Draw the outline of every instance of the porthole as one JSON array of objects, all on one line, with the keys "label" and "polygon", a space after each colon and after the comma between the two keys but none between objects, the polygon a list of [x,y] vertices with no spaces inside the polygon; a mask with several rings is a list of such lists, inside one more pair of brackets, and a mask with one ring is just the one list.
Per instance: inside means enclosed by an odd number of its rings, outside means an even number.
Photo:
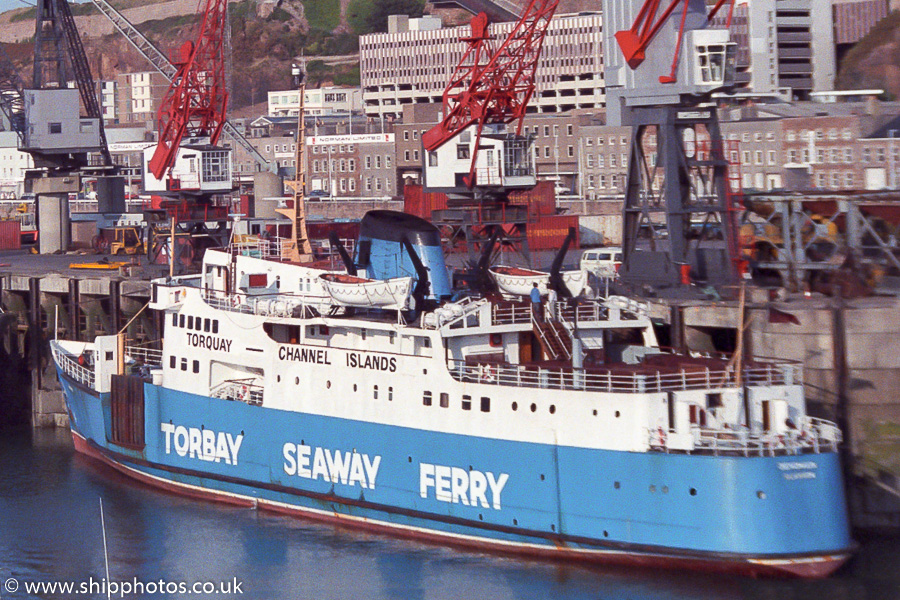
[{"label": "porthole", "polygon": [[694,488],[690,488],[689,492],[691,496],[696,496],[697,494],[697,490]]},{"label": "porthole", "polygon": [[592,412],[593,416],[597,416],[598,414],[598,412],[595,408]]},{"label": "porthole", "polygon": [[517,410],[517,402],[513,402],[511,406],[512,410],[515,411]]},{"label": "porthole", "polygon": [[615,481],[614,484],[614,489],[620,489],[621,485],[619,481]]},{"label": "porthole", "polygon": [[619,418],[621,413],[617,410],[616,412],[615,410],[615,417],[618,418]]},{"label": "porthole", "polygon": [[281,376],[279,375],[276,376],[276,381],[279,382],[281,381]]},{"label": "porthole", "polygon": [[299,385],[299,377],[295,377],[295,385]]},{"label": "porthole", "polygon": [[535,403],[532,403],[530,407],[531,412],[536,412],[537,408]]},{"label": "porthole", "polygon": [[545,480],[545,476],[544,474],[540,474],[540,480],[543,481]]},{"label": "porthole", "polygon": [[663,486],[661,491],[662,491],[663,494],[667,494],[669,492],[669,488],[667,486]]},{"label": "porthole", "polygon": [[603,536],[608,539],[609,535],[608,531],[604,530],[603,532]]},{"label": "porthole", "polygon": [[654,485],[650,485],[649,488],[650,493],[655,493],[656,491],[656,486]]},{"label": "porthole", "polygon": [[357,384],[353,384],[353,391],[356,392],[358,388]]},{"label": "porthole", "polygon": [[766,494],[764,491],[760,490],[759,489],[756,494],[758,498],[762,500],[766,499]]},{"label": "porthole", "polygon": [[556,410],[555,405],[551,405],[549,409],[550,414],[555,414]]},{"label": "porthole", "polygon": [[326,389],[330,389],[331,385],[330,379],[329,381],[326,381]]},{"label": "porthole", "polygon": [[517,519],[514,518],[513,521],[513,525],[516,526],[518,525],[518,523]]}]

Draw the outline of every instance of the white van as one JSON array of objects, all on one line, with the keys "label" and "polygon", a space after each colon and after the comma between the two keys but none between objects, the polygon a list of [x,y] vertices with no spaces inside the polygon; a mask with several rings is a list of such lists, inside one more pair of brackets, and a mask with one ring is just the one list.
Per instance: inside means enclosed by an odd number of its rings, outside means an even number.
[{"label": "white van", "polygon": [[615,277],[623,259],[622,249],[619,247],[608,247],[585,250],[581,256],[580,265],[581,270],[592,273],[599,277]]}]

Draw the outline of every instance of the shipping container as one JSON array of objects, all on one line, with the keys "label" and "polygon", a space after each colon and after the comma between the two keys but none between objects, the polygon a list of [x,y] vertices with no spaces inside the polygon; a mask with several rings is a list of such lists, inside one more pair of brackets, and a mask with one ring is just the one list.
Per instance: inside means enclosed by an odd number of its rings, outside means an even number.
[{"label": "shipping container", "polygon": [[614,245],[618,246],[622,244],[623,222],[623,218],[621,214],[605,215],[581,216],[579,220],[579,232],[581,244],[585,246]]},{"label": "shipping container", "polygon": [[21,248],[21,227],[19,221],[11,219],[0,221],[0,250],[16,250]]},{"label": "shipping container", "polygon": [[527,190],[520,190],[509,193],[510,203],[514,205],[525,205],[529,207],[529,215],[535,216],[550,215],[556,214],[556,200],[554,187],[554,183],[550,181],[539,181],[534,188]]},{"label": "shipping container", "polygon": [[527,238],[529,250],[552,250],[561,248],[570,228],[574,228],[576,236],[569,250],[579,248],[578,226],[578,215],[546,215],[541,217],[535,222],[527,224]]},{"label": "shipping container", "polygon": [[404,187],[404,212],[411,214],[430,221],[432,216],[432,211],[448,209],[448,198],[446,194],[434,192],[425,192],[422,185],[418,185],[409,184]]}]

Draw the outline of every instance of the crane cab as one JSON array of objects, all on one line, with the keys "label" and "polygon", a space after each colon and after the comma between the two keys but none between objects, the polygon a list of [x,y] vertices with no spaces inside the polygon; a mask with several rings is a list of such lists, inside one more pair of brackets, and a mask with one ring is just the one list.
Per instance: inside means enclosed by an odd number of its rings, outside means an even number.
[{"label": "crane cab", "polygon": [[157,179],[148,166],[157,146],[151,146],[145,149],[143,155],[144,190],[149,193],[165,194],[174,192],[205,195],[227,193],[233,190],[231,152],[231,148],[209,145],[207,140],[194,139],[191,143],[180,146],[173,166],[162,179]]},{"label": "crane cab", "polygon": [[698,29],[686,33],[688,47],[693,51],[689,54],[693,59],[691,77],[691,83],[702,93],[716,90],[720,88],[734,86],[735,68],[737,49],[737,44],[729,41],[729,31],[724,29]]},{"label": "crane cab", "polygon": [[[533,137],[508,133],[505,125],[486,125],[482,134],[474,166],[474,187],[499,192],[533,188],[536,184]],[[471,188],[465,183],[472,167],[472,156],[476,154],[474,126],[470,126],[433,151],[425,152],[425,188],[429,191],[453,194],[469,192]]]},{"label": "crane cab", "polygon": [[102,148],[99,118],[80,117],[80,91],[76,88],[53,88],[49,89],[27,89],[22,92],[25,106],[25,127],[21,151],[39,155],[85,155],[89,152],[98,151]]}]

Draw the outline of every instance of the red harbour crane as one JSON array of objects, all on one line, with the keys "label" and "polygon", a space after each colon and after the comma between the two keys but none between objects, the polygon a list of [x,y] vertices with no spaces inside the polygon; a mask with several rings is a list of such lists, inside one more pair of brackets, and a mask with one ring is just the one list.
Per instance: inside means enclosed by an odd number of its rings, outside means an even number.
[{"label": "red harbour crane", "polygon": [[517,135],[521,134],[522,125],[528,103],[535,91],[535,71],[549,24],[558,5],[558,0],[531,0],[519,19],[498,48],[492,50],[489,32],[489,17],[481,12],[471,20],[471,35],[463,40],[467,43],[467,48],[443,94],[443,120],[423,136],[423,144],[427,151],[435,150],[471,125],[477,125],[470,172],[466,183],[471,189],[475,184],[475,162],[484,126],[492,124],[508,124],[518,120]]},{"label": "red harbour crane", "polygon": [[226,0],[207,0],[197,41],[183,43],[174,61],[177,71],[158,111],[159,137],[158,145],[149,163],[150,170],[157,179],[162,179],[167,171],[174,164],[180,143],[184,137],[208,137],[211,144],[215,145],[225,123],[228,94],[226,85],[224,47],[226,20]]}]

